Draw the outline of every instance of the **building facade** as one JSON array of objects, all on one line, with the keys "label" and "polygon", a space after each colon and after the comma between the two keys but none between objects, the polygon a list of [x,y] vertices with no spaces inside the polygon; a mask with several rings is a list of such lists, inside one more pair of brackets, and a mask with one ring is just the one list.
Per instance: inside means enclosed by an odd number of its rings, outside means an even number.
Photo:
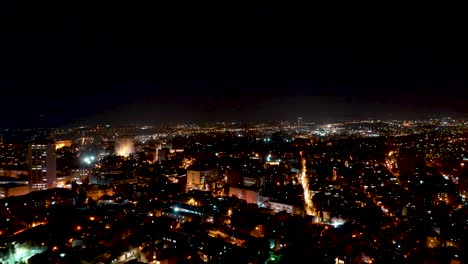
[{"label": "building facade", "polygon": [[28,155],[28,162],[30,173],[30,190],[32,191],[43,190],[55,187],[57,178],[56,175],[56,165],[55,144],[45,143],[33,143],[29,146]]},{"label": "building facade", "polygon": [[187,181],[186,186],[187,190],[195,189],[198,190],[209,190],[214,186],[210,186],[218,180],[218,173],[217,169],[207,168],[196,168],[194,165],[192,168],[188,168],[187,173]]},{"label": "building facade", "polygon": [[71,147],[72,143],[72,140],[59,140],[61,141],[56,141],[55,144],[55,148],[58,149],[65,147]]},{"label": "building facade", "polygon": [[261,196],[259,192],[255,187],[236,186],[234,187],[229,187],[229,196],[234,196],[240,199],[244,200],[248,203],[256,204],[260,204],[261,200]]}]

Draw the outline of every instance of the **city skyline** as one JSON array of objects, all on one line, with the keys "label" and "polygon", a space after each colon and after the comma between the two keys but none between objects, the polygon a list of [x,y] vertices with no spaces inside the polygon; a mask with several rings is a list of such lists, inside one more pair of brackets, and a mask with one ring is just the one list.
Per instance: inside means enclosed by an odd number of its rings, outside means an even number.
[{"label": "city skyline", "polygon": [[[167,126],[93,126],[62,129],[9,129],[0,148],[0,215],[0,236],[7,245],[0,253],[1,263],[13,260],[31,263],[73,263],[78,261],[112,263],[127,263],[137,261],[144,263],[262,263],[266,264],[301,263],[310,256],[324,263],[424,263],[466,263],[467,234],[468,160],[468,121],[449,118],[407,121],[383,121],[371,120],[318,124],[307,123],[301,116],[288,122],[251,124],[225,123],[198,125],[194,124]],[[50,144],[32,142],[48,132]]]}]

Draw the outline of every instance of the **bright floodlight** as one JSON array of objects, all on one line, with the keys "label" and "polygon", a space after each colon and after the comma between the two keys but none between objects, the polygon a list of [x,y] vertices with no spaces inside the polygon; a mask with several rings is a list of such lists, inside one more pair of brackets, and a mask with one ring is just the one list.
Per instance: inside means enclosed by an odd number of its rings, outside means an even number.
[{"label": "bright floodlight", "polygon": [[82,159],[84,160],[83,161],[87,164],[91,164],[92,161],[90,157],[86,157]]},{"label": "bright floodlight", "polygon": [[335,228],[344,224],[346,222],[342,219],[338,219],[334,218],[333,219],[331,223],[331,225],[335,227]]}]

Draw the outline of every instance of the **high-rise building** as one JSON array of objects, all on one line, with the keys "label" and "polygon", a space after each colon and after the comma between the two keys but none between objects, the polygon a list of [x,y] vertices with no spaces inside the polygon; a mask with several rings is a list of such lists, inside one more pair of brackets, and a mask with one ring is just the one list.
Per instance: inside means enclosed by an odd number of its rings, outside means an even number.
[{"label": "high-rise building", "polygon": [[298,127],[302,127],[303,125],[303,121],[302,117],[298,117],[297,121],[297,125]]},{"label": "high-rise building", "polygon": [[41,142],[37,141],[30,144],[28,151],[28,161],[30,176],[30,190],[33,191],[42,190],[55,187],[57,178],[56,175],[56,161],[55,144],[48,142]]},{"label": "high-rise building", "polygon": [[157,161],[163,161],[168,160],[168,155],[170,151],[168,148],[161,148],[163,149],[158,149],[157,152]]},{"label": "high-rise building", "polygon": [[155,161],[161,161],[168,160],[169,158],[169,154],[174,152],[173,151],[172,148],[172,144],[168,143],[160,143],[156,151],[157,152],[156,154]]}]

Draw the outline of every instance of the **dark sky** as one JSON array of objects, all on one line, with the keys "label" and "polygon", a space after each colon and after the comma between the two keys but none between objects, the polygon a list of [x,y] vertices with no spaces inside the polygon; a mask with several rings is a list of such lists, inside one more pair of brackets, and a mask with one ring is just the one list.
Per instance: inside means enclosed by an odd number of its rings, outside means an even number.
[{"label": "dark sky", "polygon": [[452,114],[466,117],[468,112],[467,44],[465,40],[467,19],[459,7],[421,6],[414,8],[398,6],[308,6],[278,5],[261,1],[248,5],[203,6],[199,4],[172,6],[104,4],[83,5],[38,3],[21,6],[15,3],[0,6],[0,127],[37,127],[40,114],[46,114],[46,126],[61,126],[73,124],[147,122],[236,120],[241,121],[296,119],[300,115],[307,120],[333,120],[347,118],[410,118]]}]

